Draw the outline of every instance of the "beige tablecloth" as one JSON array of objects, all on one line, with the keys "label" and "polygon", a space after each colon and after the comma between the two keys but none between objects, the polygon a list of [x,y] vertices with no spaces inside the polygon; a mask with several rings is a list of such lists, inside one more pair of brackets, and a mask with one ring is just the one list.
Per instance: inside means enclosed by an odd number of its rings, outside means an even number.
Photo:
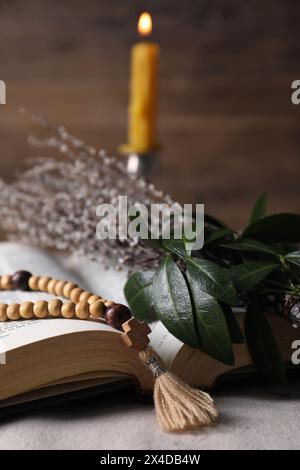
[{"label": "beige tablecloth", "polygon": [[127,393],[114,392],[109,396],[95,397],[87,403],[79,402],[70,403],[9,418],[2,419],[0,425],[0,449],[145,449],[195,449],[199,450],[208,449],[300,449],[300,379],[289,387],[275,393],[261,385],[225,388],[215,394],[216,402],[220,415],[218,422],[213,426],[198,432],[181,435],[172,435],[161,432],[157,427],[152,406],[138,403]]}]

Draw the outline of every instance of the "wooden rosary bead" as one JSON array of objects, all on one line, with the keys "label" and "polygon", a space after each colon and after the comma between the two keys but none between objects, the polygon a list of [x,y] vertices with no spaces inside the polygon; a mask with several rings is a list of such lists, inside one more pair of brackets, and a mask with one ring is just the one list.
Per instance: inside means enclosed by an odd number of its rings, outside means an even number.
[{"label": "wooden rosary bead", "polygon": [[33,302],[27,301],[28,302],[23,302],[20,306],[19,310],[21,318],[27,319],[31,319],[34,315],[33,310]]},{"label": "wooden rosary bead", "polygon": [[82,288],[77,287],[73,289],[70,294],[70,299],[75,303],[79,302],[80,295],[84,292]]},{"label": "wooden rosary bead", "polygon": [[14,273],[11,278],[12,286],[15,289],[25,290],[29,290],[29,283],[28,285],[29,280],[32,275],[30,272],[23,270],[19,270]]},{"label": "wooden rosary bead", "polygon": [[61,316],[65,318],[73,318],[75,315],[78,319],[85,320],[91,316],[93,319],[104,317],[107,323],[115,328],[121,328],[122,324],[131,318],[131,312],[125,305],[117,304],[82,289],[72,282],[63,280],[53,279],[47,276],[33,276],[29,271],[19,270],[11,276],[7,275],[0,277],[0,287],[3,289],[11,289],[13,288],[27,290],[27,289],[43,291],[60,296],[72,299],[64,304],[61,299],[55,298],[48,302],[44,300],[39,300],[34,303],[29,301],[24,302],[21,304],[15,303],[8,305],[4,303],[0,303],[0,321],[36,318],[45,318],[49,315],[56,318]]},{"label": "wooden rosary bead", "polygon": [[76,316],[80,319],[82,319],[83,320],[88,318],[90,314],[89,305],[87,302],[81,301],[80,302],[76,304],[75,309]]},{"label": "wooden rosary bead", "polygon": [[19,320],[20,318],[20,310],[19,312],[20,305],[17,303],[13,303],[9,305],[8,305],[6,313],[9,320]]},{"label": "wooden rosary bead", "polygon": [[48,290],[47,287],[51,279],[50,277],[46,276],[41,276],[38,282],[38,290],[46,292]]},{"label": "wooden rosary bead", "polygon": [[73,318],[75,314],[75,303],[71,302],[73,301],[69,301],[65,303],[64,302],[61,308],[61,313],[64,318]]},{"label": "wooden rosary bead", "polygon": [[65,285],[66,282],[62,280],[58,280],[55,285],[54,291],[55,289],[55,294],[59,296],[63,296],[63,289]]},{"label": "wooden rosary bead", "polygon": [[91,295],[87,300],[88,303],[91,304],[94,302],[99,301],[97,300],[101,300],[103,299],[99,296],[95,295]]},{"label": "wooden rosary bead", "polygon": [[13,287],[11,278],[13,277],[10,275],[4,275],[2,276],[1,277],[1,289],[8,290],[12,289]]},{"label": "wooden rosary bead", "polygon": [[38,290],[38,284],[40,277],[41,276],[38,276],[32,275],[29,279],[28,283],[29,287],[32,291],[34,291]]},{"label": "wooden rosary bead", "polygon": [[0,303],[0,321],[2,322],[7,320],[8,319],[7,314],[7,309],[8,305],[4,303]]},{"label": "wooden rosary bead", "polygon": [[127,321],[131,318],[131,312],[128,307],[122,304],[114,304],[106,310],[105,315],[105,319],[108,325],[118,329],[121,329],[123,323]]},{"label": "wooden rosary bead", "polygon": [[56,279],[51,279],[47,285],[47,290],[49,294],[55,295],[55,289],[56,283],[59,281]]},{"label": "wooden rosary bead", "polygon": [[105,309],[104,302],[100,299],[90,303],[89,307],[90,315],[95,318],[99,318],[104,316]]},{"label": "wooden rosary bead", "polygon": [[82,302],[87,302],[90,296],[91,298],[92,294],[92,293],[85,291],[83,292],[82,292],[79,298],[79,301]]},{"label": "wooden rosary bead", "polygon": [[64,287],[63,289],[63,293],[64,297],[69,298],[71,293],[74,288],[78,287],[77,285],[71,282],[67,282]]},{"label": "wooden rosary bead", "polygon": [[56,318],[61,316],[61,310],[63,303],[60,299],[52,299],[52,300],[48,302],[48,309],[49,315]]},{"label": "wooden rosary bead", "polygon": [[47,301],[41,300],[40,301],[36,301],[34,304],[33,309],[34,316],[38,318],[44,318],[48,316],[48,305]]}]

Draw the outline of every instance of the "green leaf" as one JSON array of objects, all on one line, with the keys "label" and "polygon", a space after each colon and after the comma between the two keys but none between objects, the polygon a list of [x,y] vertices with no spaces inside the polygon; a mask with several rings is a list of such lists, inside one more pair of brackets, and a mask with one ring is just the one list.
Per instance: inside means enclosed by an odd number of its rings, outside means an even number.
[{"label": "green leaf", "polygon": [[233,266],[228,270],[231,278],[234,284],[238,290],[247,290],[253,287],[269,275],[273,271],[280,265],[277,263],[258,261],[250,261],[237,265]]},{"label": "green leaf", "polygon": [[232,308],[227,304],[221,303],[221,305],[226,321],[230,336],[232,343],[237,344],[242,344],[244,343],[244,339],[242,331],[237,320],[236,315],[232,310]]},{"label": "green leaf", "polygon": [[282,251],[274,247],[272,247],[259,241],[250,239],[242,239],[242,240],[236,243],[230,244],[224,244],[220,246],[230,249],[239,251],[252,252],[260,253],[264,254],[279,257]]},{"label": "green leaf", "polygon": [[128,303],[134,316],[141,320],[152,321],[157,318],[153,307],[151,291],[152,286],[152,282],[154,275],[155,271],[145,271],[143,272],[137,272],[130,276],[125,285],[124,289],[124,293]]},{"label": "green leaf", "polygon": [[200,349],[207,354],[220,361],[226,364],[233,365],[234,363],[234,358],[231,341],[225,318],[221,308],[219,304],[214,297],[202,291],[198,281],[198,273],[193,269],[189,270],[190,266],[188,266],[188,279],[192,296],[196,317],[196,322],[200,344]]},{"label": "green leaf", "polygon": [[291,243],[298,243],[300,240],[300,215],[285,213],[280,214],[274,214],[260,219],[247,227],[242,234],[242,238],[251,238],[268,241],[268,242]]},{"label": "green leaf", "polygon": [[262,218],[265,217],[266,213],[266,193],[263,193],[256,202],[251,214],[250,218],[249,223],[252,224]]},{"label": "green leaf", "polygon": [[204,246],[212,242],[220,239],[224,237],[225,236],[234,234],[233,233],[233,231],[229,228],[221,228],[216,230],[215,230],[208,234],[205,239]]},{"label": "green leaf", "polygon": [[200,347],[198,335],[196,329],[197,327],[194,320],[193,310],[187,285],[183,275],[169,254],[163,260],[154,277],[152,287],[152,295],[154,307],[158,317],[165,326],[173,335],[186,344],[192,347],[198,348]]},{"label": "green leaf", "polygon": [[186,261],[188,271],[197,281],[201,290],[206,293],[225,303],[232,304],[236,303],[237,299],[236,291],[232,282],[226,271],[218,266],[218,265],[210,261],[198,258],[188,258]]},{"label": "green leaf", "polygon": [[300,251],[296,251],[291,253],[290,253],[285,256],[284,258],[290,262],[300,267]]},{"label": "green leaf", "polygon": [[164,250],[182,258],[184,258],[187,254],[184,241],[181,239],[160,239],[160,245]]},{"label": "green leaf", "polygon": [[245,330],[247,345],[255,367],[267,378],[277,383],[286,383],[286,375],[283,361],[271,328],[266,318],[261,304],[258,298],[255,298],[250,301],[246,314],[245,325]]}]

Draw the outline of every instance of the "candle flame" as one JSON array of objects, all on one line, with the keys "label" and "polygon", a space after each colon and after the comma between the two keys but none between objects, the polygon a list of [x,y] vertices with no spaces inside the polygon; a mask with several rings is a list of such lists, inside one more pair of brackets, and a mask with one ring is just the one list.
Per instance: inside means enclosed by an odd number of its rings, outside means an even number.
[{"label": "candle flame", "polygon": [[140,35],[144,36],[148,36],[152,31],[152,19],[150,14],[146,12],[145,12],[141,14],[138,21],[138,31]]}]

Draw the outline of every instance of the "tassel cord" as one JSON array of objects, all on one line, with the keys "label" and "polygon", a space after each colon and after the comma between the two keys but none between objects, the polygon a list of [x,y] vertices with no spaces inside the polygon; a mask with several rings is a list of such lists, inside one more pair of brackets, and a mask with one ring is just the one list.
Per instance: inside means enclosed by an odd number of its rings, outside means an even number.
[{"label": "tassel cord", "polygon": [[209,394],[191,387],[173,374],[167,371],[161,359],[155,351],[148,345],[144,349],[138,352],[140,359],[151,371],[155,377],[154,390],[154,400],[157,418],[159,426],[164,430],[168,432],[172,432],[185,431],[205,426],[211,424],[217,417],[217,412],[213,400]]}]

